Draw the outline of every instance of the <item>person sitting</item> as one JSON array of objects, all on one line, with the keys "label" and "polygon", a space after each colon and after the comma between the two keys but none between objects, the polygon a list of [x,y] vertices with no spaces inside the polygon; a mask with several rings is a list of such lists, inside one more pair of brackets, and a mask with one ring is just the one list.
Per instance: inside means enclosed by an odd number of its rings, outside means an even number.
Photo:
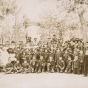
[{"label": "person sitting", "polygon": [[14,73],[21,73],[22,72],[22,68],[20,63],[18,59],[15,64],[14,68],[16,72]]},{"label": "person sitting", "polygon": [[14,71],[13,66],[14,65],[10,62],[6,64],[5,69],[5,73],[8,74],[14,73],[13,69]]},{"label": "person sitting", "polygon": [[30,67],[27,61],[25,59],[23,64],[22,62],[22,73],[30,73]]}]

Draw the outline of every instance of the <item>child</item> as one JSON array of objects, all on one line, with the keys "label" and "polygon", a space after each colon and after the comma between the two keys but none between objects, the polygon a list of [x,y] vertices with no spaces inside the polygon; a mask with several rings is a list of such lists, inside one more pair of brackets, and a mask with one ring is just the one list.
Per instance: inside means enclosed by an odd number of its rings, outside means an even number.
[{"label": "child", "polygon": [[44,58],[47,64],[47,61],[49,57],[49,50],[47,49],[45,49],[44,56]]},{"label": "child", "polygon": [[79,55],[80,65],[81,67],[80,74],[83,74],[84,70],[84,57],[83,52],[84,51],[80,50]]},{"label": "child", "polygon": [[31,71],[32,69],[32,73],[36,72],[37,68],[36,70],[37,62],[36,57],[34,55],[33,58],[30,62],[30,64],[32,68]]},{"label": "child", "polygon": [[65,66],[64,60],[63,60],[61,56],[60,56],[58,60],[57,61],[57,72],[59,72],[63,73]]},{"label": "child", "polygon": [[22,62],[22,72],[25,73],[29,73],[30,72],[30,68],[28,63],[25,59],[23,64]]},{"label": "child", "polygon": [[18,62],[16,62],[14,67],[16,72],[17,73],[21,73],[22,68],[21,67],[21,63],[20,65],[19,60],[16,61]]},{"label": "child", "polygon": [[69,53],[66,49],[63,54],[63,61],[64,59],[65,66],[64,71],[66,69],[68,61],[68,59]]},{"label": "child", "polygon": [[72,61],[70,56],[69,55],[67,62],[67,64],[65,72],[67,73],[71,73],[72,69]]},{"label": "child", "polygon": [[39,72],[44,72],[45,71],[45,67],[46,63],[43,57],[41,56],[40,55],[39,66]]},{"label": "child", "polygon": [[55,57],[56,62],[60,56],[60,49],[58,47],[56,50]]},{"label": "child", "polygon": [[47,72],[54,72],[54,64],[55,64],[52,56],[50,56],[48,61],[47,64]]},{"label": "child", "polygon": [[[44,56],[44,60],[45,62],[43,63],[47,63],[47,62],[49,58],[49,49],[45,49]],[[47,64],[45,64],[45,71],[47,71]]]},{"label": "child", "polygon": [[5,73],[9,74],[12,73],[13,73],[13,64],[11,63],[7,63],[5,67]]},{"label": "child", "polygon": [[25,54],[26,61],[29,63],[30,59],[29,61],[29,55],[30,51],[29,53],[29,48],[27,48]]},{"label": "child", "polygon": [[79,56],[75,56],[73,62],[73,67],[72,65],[73,73],[76,74],[80,74],[80,67],[81,69],[80,65],[80,61],[78,57]]},{"label": "child", "polygon": [[4,71],[4,67],[2,61],[0,59],[0,72]]}]

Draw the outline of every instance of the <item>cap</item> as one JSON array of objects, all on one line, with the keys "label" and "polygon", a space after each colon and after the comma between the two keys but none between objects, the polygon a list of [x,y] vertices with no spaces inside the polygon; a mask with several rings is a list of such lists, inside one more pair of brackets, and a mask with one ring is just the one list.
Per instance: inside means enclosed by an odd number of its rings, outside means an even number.
[{"label": "cap", "polygon": [[15,41],[10,42],[13,43],[15,43]]},{"label": "cap", "polygon": [[52,38],[47,38],[50,39]]},{"label": "cap", "polygon": [[33,39],[38,39],[36,37]]},{"label": "cap", "polygon": [[55,34],[52,36],[57,36]]}]

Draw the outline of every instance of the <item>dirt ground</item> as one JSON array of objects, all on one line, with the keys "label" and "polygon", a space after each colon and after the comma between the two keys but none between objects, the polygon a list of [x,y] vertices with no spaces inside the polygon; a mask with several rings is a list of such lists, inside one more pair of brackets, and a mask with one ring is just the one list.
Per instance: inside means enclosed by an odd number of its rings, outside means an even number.
[{"label": "dirt ground", "polygon": [[64,73],[38,73],[22,74],[8,74],[0,73],[0,88],[88,88],[88,77],[83,77],[83,75],[66,74]]}]

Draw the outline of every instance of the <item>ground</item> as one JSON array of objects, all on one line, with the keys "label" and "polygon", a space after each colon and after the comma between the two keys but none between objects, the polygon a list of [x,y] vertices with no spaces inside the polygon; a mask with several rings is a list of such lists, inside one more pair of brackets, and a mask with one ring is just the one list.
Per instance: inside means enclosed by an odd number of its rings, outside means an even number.
[{"label": "ground", "polygon": [[64,73],[43,73],[37,74],[35,73],[31,74],[33,73],[27,74],[8,74],[0,73],[0,88],[88,88],[88,77],[83,77],[83,75],[66,74]]}]

